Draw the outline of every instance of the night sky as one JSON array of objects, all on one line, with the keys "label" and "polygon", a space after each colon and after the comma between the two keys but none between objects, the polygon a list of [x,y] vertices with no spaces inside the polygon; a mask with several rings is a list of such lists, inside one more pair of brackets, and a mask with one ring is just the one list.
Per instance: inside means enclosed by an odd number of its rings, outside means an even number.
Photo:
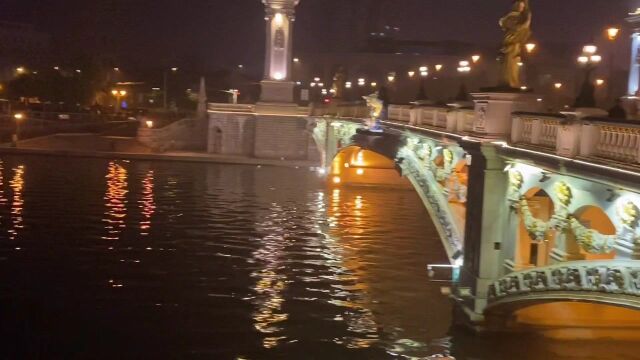
[{"label": "night sky", "polygon": [[[136,66],[167,64],[174,62],[210,67],[228,66],[241,63],[252,64],[261,63],[264,37],[263,6],[259,0],[0,0],[0,19],[33,23],[42,31],[51,33],[60,53],[73,53],[84,47],[99,50],[100,41],[113,42],[113,51],[118,54],[119,61]],[[388,22],[401,28],[400,37],[404,39],[427,40],[458,40],[487,45],[494,44],[501,36],[496,22],[510,8],[511,0],[394,0],[394,11],[388,13]],[[621,24],[630,9],[640,6],[640,0],[531,0],[534,13],[534,30],[536,39],[541,42],[562,42],[581,43],[590,42],[608,24]],[[298,8],[295,47],[297,51],[324,51],[344,48],[349,37],[346,22],[340,12],[345,3],[358,0],[302,0]]]}]

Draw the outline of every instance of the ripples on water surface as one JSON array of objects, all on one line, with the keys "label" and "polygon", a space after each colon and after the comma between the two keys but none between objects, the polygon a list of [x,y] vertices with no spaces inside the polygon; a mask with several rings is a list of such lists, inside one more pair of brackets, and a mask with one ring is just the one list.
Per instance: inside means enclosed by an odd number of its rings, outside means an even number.
[{"label": "ripples on water surface", "polygon": [[416,193],[377,189],[327,190],[316,174],[304,169],[151,162],[106,161],[94,159],[42,157],[2,157],[0,175],[0,358],[90,358],[307,359],[366,359],[423,358],[429,355],[451,353],[459,359],[596,359],[602,345],[535,342],[524,337],[481,338],[450,331],[452,306],[440,293],[439,284],[427,282],[425,265],[447,261],[440,241]]}]

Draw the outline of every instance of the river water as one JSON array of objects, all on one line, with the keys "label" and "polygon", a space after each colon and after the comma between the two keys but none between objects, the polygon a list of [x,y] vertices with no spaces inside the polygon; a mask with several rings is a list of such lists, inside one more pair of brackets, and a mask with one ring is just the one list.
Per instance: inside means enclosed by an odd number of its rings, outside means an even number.
[{"label": "river water", "polygon": [[385,359],[423,358],[439,354],[465,359],[594,359],[633,358],[633,344],[550,342],[522,335],[481,337],[452,328],[452,303],[440,293],[445,283],[428,282],[426,264],[447,262],[437,233],[417,195],[410,191],[356,188],[328,189],[320,177],[308,169],[26,156],[4,156],[0,158],[0,354],[0,359],[36,358],[41,359]]}]

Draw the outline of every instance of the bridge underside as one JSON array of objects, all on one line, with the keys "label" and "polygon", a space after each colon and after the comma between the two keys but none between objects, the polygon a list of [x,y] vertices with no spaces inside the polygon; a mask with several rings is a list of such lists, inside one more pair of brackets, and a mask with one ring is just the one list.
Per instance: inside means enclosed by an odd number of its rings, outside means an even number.
[{"label": "bridge underside", "polygon": [[621,340],[640,340],[640,302],[637,297],[624,295],[562,292],[557,292],[527,296],[519,296],[493,303],[485,312],[486,329],[501,331],[507,330],[533,333],[551,338],[569,340],[615,338]]}]

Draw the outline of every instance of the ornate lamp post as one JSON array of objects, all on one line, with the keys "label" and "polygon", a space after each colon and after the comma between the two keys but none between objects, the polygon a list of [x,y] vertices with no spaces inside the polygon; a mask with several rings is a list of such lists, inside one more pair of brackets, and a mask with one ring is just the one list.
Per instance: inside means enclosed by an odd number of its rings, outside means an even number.
[{"label": "ornate lamp post", "polygon": [[460,89],[458,94],[455,99],[459,101],[464,101],[468,100],[468,93],[466,85],[465,77],[471,70],[469,61],[464,60],[459,62],[459,66],[457,70],[460,75],[461,81]]},{"label": "ornate lamp post", "polygon": [[265,66],[264,77],[262,83],[262,90],[261,99],[263,102],[280,103],[293,103],[293,91],[295,84],[291,79],[292,57],[293,27],[295,20],[295,8],[299,3],[300,0],[261,0],[265,6],[266,36],[266,43]]},{"label": "ornate lamp post", "polygon": [[127,95],[127,91],[123,90],[118,90],[114,89],[113,91],[112,89],[112,95],[117,98],[116,99],[117,102],[116,109],[117,112],[120,112],[121,108],[121,98]]},{"label": "ornate lamp post", "polygon": [[608,71],[609,73],[609,77],[607,85],[607,96],[608,100],[613,100],[614,94],[613,84],[614,84],[616,46],[615,42],[618,38],[620,33],[620,29],[616,27],[609,27],[606,31],[606,38],[610,41],[609,52],[609,67]]},{"label": "ornate lamp post", "polygon": [[419,91],[416,98],[416,101],[424,101],[428,100],[428,97],[426,91],[426,83],[429,73],[428,67],[426,66],[422,66],[419,68],[420,76],[420,84]]},{"label": "ornate lamp post", "polygon": [[579,65],[583,66],[585,70],[585,78],[579,94],[574,105],[575,108],[591,108],[596,106],[595,95],[595,87],[591,80],[591,76],[598,64],[602,61],[602,57],[597,54],[597,47],[594,45],[588,45],[583,47],[583,53],[577,60]]}]

